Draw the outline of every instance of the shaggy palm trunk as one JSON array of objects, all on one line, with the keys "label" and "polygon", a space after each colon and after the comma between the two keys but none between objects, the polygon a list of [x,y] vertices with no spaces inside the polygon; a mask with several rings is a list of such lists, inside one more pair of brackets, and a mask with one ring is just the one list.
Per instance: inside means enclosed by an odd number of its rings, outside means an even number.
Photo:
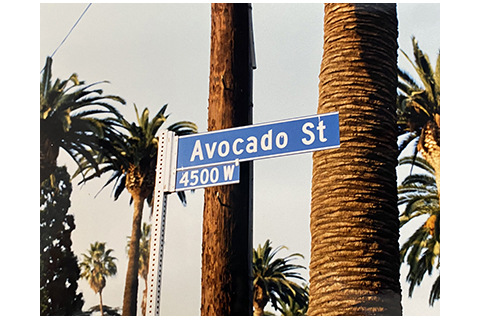
[{"label": "shaggy palm trunk", "polygon": [[309,315],[401,315],[401,290],[399,280],[399,227],[397,203],[396,172],[397,157],[395,104],[397,79],[397,21],[395,4],[325,4],[324,50],[320,76],[318,113],[339,112],[341,148],[316,152],[313,156],[311,215],[311,246]]},{"label": "shaggy palm trunk", "polygon": [[[253,185],[252,181],[253,163],[240,163],[240,184],[206,188],[204,195],[203,233],[202,248],[202,277],[201,316],[252,315],[252,218],[251,214]],[[211,59],[208,119],[208,131],[252,124],[251,107],[251,86],[252,72],[249,56],[249,4],[212,4],[211,51]]]},{"label": "shaggy palm trunk", "polygon": [[136,316],[137,310],[138,278],[139,260],[139,242],[141,235],[141,227],[142,215],[144,204],[146,198],[138,194],[132,194],[134,208],[132,230],[128,255],[128,264],[125,285],[122,316]]}]

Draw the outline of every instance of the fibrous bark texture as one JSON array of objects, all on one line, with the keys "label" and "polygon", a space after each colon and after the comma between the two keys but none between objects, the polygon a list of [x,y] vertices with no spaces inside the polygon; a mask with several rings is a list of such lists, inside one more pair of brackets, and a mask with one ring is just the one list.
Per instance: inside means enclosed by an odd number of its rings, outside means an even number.
[{"label": "fibrous bark texture", "polygon": [[341,148],[315,152],[313,158],[311,217],[311,235],[310,290],[309,315],[401,315],[401,292],[399,280],[399,228],[397,202],[396,169],[397,158],[395,105],[397,78],[397,21],[395,4],[325,4],[324,50],[320,76],[318,113],[339,112]]}]

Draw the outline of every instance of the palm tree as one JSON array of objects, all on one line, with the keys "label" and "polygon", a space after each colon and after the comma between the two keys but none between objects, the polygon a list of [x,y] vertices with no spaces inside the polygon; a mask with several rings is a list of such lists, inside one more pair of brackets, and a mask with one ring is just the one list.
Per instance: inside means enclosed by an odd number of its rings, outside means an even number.
[{"label": "palm tree", "polygon": [[119,115],[118,111],[107,101],[114,101],[124,104],[124,100],[117,96],[109,95],[103,96],[101,89],[90,89],[95,85],[107,82],[100,82],[85,86],[83,81],[79,81],[75,73],[71,75],[69,79],[62,81],[58,78],[52,85],[52,57],[47,58],[40,85],[40,178],[41,182],[51,175],[56,167],[56,162],[60,148],[64,149],[78,164],[82,156],[97,170],[99,170],[89,151],[93,149],[98,149],[98,141],[109,134],[109,126],[102,120],[93,116],[109,114]]},{"label": "palm tree", "polygon": [[[404,208],[400,216],[400,228],[412,221],[416,221],[426,216],[427,218],[402,246],[400,252],[401,263],[407,262],[409,266],[409,271],[407,275],[407,280],[410,284],[408,292],[410,298],[416,286],[420,285],[426,273],[430,275],[435,267],[438,271],[440,267],[440,202],[435,177],[435,171],[431,164],[422,158],[410,156],[403,158],[399,161],[399,165],[406,164],[414,164],[422,169],[421,173],[408,175],[398,188],[398,204]],[[429,303],[431,305],[440,298],[440,274],[436,279],[430,292]]]},{"label": "palm tree", "polygon": [[276,310],[280,309],[278,304],[284,307],[282,303],[298,304],[299,308],[305,308],[308,304],[308,293],[304,288],[289,278],[305,280],[299,273],[293,270],[306,268],[303,266],[289,263],[296,257],[304,258],[302,254],[296,253],[290,255],[284,258],[278,258],[274,260],[275,255],[282,249],[288,249],[284,246],[280,246],[273,250],[272,249],[270,240],[267,239],[263,246],[259,245],[257,250],[253,249],[253,303],[255,316],[264,316],[264,308],[269,301]]},{"label": "palm tree", "polygon": [[83,261],[79,264],[82,271],[81,277],[86,279],[94,292],[99,294],[100,303],[99,303],[101,316],[103,316],[103,309],[102,292],[106,285],[106,277],[113,276],[117,273],[117,267],[114,261],[116,258],[110,255],[114,251],[111,249],[106,250],[106,243],[102,242],[96,242],[91,244],[87,254],[83,254]]},{"label": "palm tree", "polygon": [[[111,118],[107,119],[117,133],[109,138],[100,141],[100,150],[94,150],[94,160],[100,164],[99,173],[113,172],[111,176],[105,184],[102,189],[111,183],[115,181],[114,199],[116,200],[125,189],[130,193],[134,208],[132,227],[132,233],[130,239],[129,258],[125,286],[123,308],[123,315],[136,316],[137,302],[139,259],[139,242],[141,235],[141,225],[143,208],[146,200],[151,205],[155,183],[155,171],[157,159],[158,140],[156,136],[159,130],[168,117],[165,113],[168,105],[164,105],[150,121],[148,108],[145,108],[140,117],[136,106],[134,106],[138,123],[126,121],[123,117]],[[197,127],[193,122],[181,121],[171,125],[166,129],[174,132],[178,135],[197,133]],[[82,173],[88,174],[94,167],[91,163],[83,159],[75,175]],[[99,175],[95,173],[86,176],[81,182],[85,182]],[[178,193],[182,203],[186,204],[184,193]]]},{"label": "palm tree", "polygon": [[[202,271],[201,316],[225,316],[230,315],[247,316],[252,314],[252,291],[251,284],[253,235],[252,237],[253,179],[253,162],[240,162],[240,183],[236,184],[206,188],[204,194],[204,203],[202,235]],[[208,131],[216,130],[252,124],[252,55],[250,33],[250,5],[246,3],[211,3],[211,40],[208,120]]]},{"label": "palm tree", "polygon": [[[287,302],[280,300],[278,301],[280,305],[280,309],[279,310],[282,316],[304,316],[307,314],[308,308],[308,298],[304,305],[301,305],[295,301],[293,297],[289,296],[288,298],[288,302]],[[309,286],[305,285],[304,289],[308,296],[308,287]]]},{"label": "palm tree", "polygon": [[397,201],[396,167],[397,161],[397,131],[395,106],[397,79],[397,28],[396,5],[392,3],[380,4],[355,4],[325,4],[324,31],[324,48],[320,76],[318,114],[339,111],[340,137],[340,148],[321,151],[313,153],[312,192],[310,225],[311,237],[310,282],[310,297],[308,315],[402,315],[399,265],[399,227]]},{"label": "palm tree", "polygon": [[422,83],[419,83],[405,71],[398,69],[398,88],[400,92],[398,97],[397,108],[400,130],[410,132],[400,146],[400,151],[409,143],[415,139],[417,146],[416,151],[419,151],[426,160],[431,164],[435,171],[436,183],[440,195],[440,52],[438,55],[435,69],[433,69],[428,56],[422,52],[415,37],[412,37],[412,41],[414,60],[413,62],[403,50],[400,50],[414,68]]},{"label": "palm tree", "polygon": [[[142,310],[142,315],[145,316],[146,312],[147,287],[148,273],[149,262],[150,244],[150,236],[151,224],[143,223],[142,227],[141,236],[139,243],[139,264],[138,275],[144,279],[145,285],[145,289],[143,295],[141,306]],[[127,253],[130,246],[130,237],[128,237],[127,248]]]}]

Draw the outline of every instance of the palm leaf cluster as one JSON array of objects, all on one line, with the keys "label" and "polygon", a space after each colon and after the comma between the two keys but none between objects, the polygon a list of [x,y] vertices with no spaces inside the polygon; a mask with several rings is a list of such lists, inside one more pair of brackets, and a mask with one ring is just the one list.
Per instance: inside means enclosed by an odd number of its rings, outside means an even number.
[{"label": "palm leaf cluster", "polygon": [[[300,304],[294,300],[295,299],[290,296],[289,296],[287,301],[285,301],[279,300],[280,307],[279,311],[282,316],[304,316],[307,314],[308,306],[308,299],[305,304]],[[306,284],[304,287],[305,292],[308,294],[308,287]]]},{"label": "palm leaf cluster", "polygon": [[98,167],[91,154],[91,150],[99,149],[99,142],[112,130],[100,117],[111,114],[120,116],[119,112],[109,102],[126,103],[122,98],[112,95],[103,95],[102,89],[92,89],[97,85],[108,81],[85,85],[84,81],[79,81],[77,74],[73,74],[66,80],[57,79],[52,82],[52,65],[53,61],[51,57],[47,57],[40,84],[40,148],[41,182],[51,175],[55,169],[60,147],[66,151],[78,165],[82,158],[89,162],[97,172]]},{"label": "palm leaf cluster", "polygon": [[302,265],[292,264],[291,261],[297,257],[304,257],[298,253],[291,254],[284,258],[275,258],[275,255],[282,249],[287,248],[284,246],[280,246],[275,249],[271,248],[271,242],[267,239],[263,246],[259,245],[257,250],[253,249],[254,305],[258,306],[263,310],[264,305],[269,301],[276,310],[283,309],[281,302],[295,304],[297,305],[299,309],[306,308],[308,304],[308,292],[304,287],[289,279],[298,279],[306,282],[297,270],[306,268]]},{"label": "palm leaf cluster", "polygon": [[440,54],[438,54],[435,69],[431,65],[429,58],[419,47],[417,40],[413,36],[412,40],[414,59],[410,59],[408,55],[401,49],[402,53],[414,68],[422,83],[419,83],[410,75],[406,71],[399,69],[398,74],[399,80],[398,84],[399,94],[397,100],[398,125],[401,132],[410,131],[409,139],[405,139],[400,149],[401,150],[415,138],[420,136],[425,125],[430,121],[437,122],[439,128],[440,106]]},{"label": "palm leaf cluster", "polygon": [[[400,215],[400,228],[412,221],[419,221],[423,216],[425,221],[408,239],[402,246],[400,252],[401,262],[407,262],[409,269],[407,276],[407,282],[409,282],[409,296],[411,297],[416,286],[420,285],[426,273],[432,275],[433,269],[439,269],[440,265],[440,210],[439,197],[435,179],[435,172],[432,166],[422,158],[416,158],[412,156],[403,158],[399,161],[399,165],[410,164],[414,164],[421,169],[421,173],[417,173],[407,176],[398,188],[398,203],[399,207],[403,208]],[[432,306],[436,300],[440,298],[440,276],[438,276],[435,281],[430,292],[429,302]]]},{"label": "palm leaf cluster", "polygon": [[[101,164],[99,171],[100,174],[111,172],[111,176],[104,185],[102,189],[114,182],[114,199],[116,200],[126,188],[138,186],[145,182],[142,192],[147,199],[148,204],[152,202],[156,161],[157,157],[158,141],[156,136],[161,127],[167,119],[169,115],[165,115],[167,105],[164,105],[154,116],[151,120],[149,119],[150,113],[146,107],[140,115],[135,104],[134,106],[137,122],[129,122],[122,116],[108,118],[105,120],[116,134],[108,139],[100,140],[100,145],[101,149],[93,151],[95,162]],[[193,122],[185,121],[180,121],[169,126],[167,130],[175,132],[179,136],[197,132],[197,127]],[[81,172],[86,173],[90,172],[94,167],[92,164],[84,159],[76,173],[75,176]],[[81,182],[85,182],[93,178],[98,175],[95,171],[86,176]],[[182,203],[186,204],[186,199],[184,193],[178,193]],[[136,177],[137,181],[127,181],[128,173],[133,173],[130,175]],[[143,181],[149,178],[149,181]]]},{"label": "palm leaf cluster", "polygon": [[92,289],[96,293],[101,293],[106,284],[106,277],[112,276],[117,273],[117,267],[115,263],[116,258],[111,255],[113,249],[106,249],[104,242],[96,242],[91,244],[87,254],[82,254],[84,260],[79,264],[82,270],[81,277],[86,279]]}]

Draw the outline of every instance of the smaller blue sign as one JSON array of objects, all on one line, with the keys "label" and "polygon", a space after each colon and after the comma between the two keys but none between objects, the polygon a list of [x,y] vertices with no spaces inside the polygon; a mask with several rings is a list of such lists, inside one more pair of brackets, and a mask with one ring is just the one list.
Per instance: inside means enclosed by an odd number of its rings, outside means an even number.
[{"label": "smaller blue sign", "polygon": [[181,191],[214,186],[238,183],[239,181],[239,165],[238,161],[224,164],[193,169],[178,170],[176,174],[176,180],[175,191]]}]

